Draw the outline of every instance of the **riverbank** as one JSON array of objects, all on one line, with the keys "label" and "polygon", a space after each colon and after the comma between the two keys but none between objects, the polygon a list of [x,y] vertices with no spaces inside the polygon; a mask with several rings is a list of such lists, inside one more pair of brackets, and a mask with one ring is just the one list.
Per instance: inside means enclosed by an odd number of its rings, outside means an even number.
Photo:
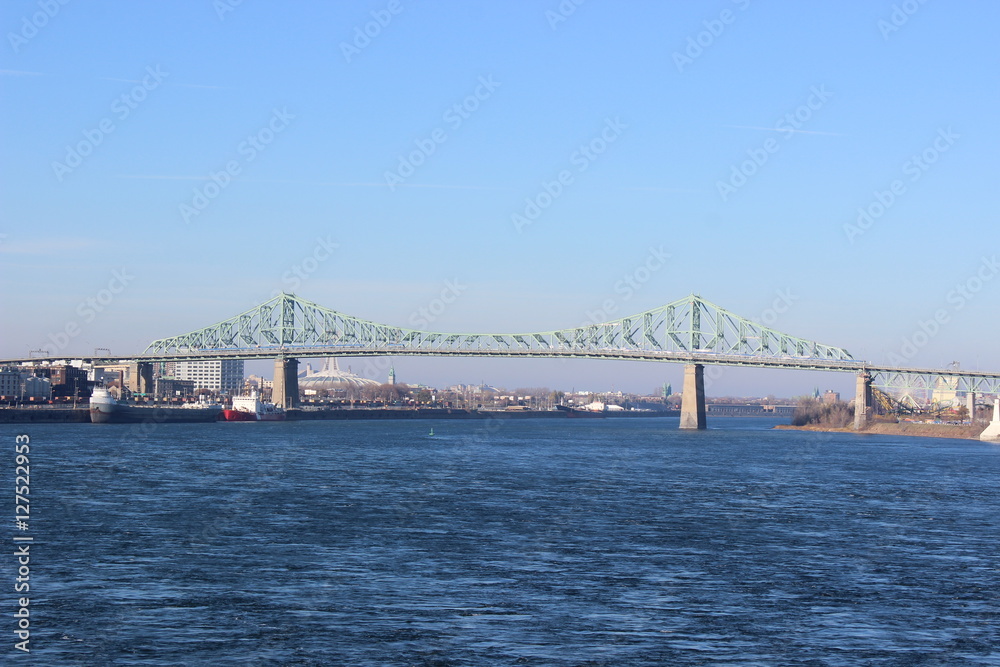
[{"label": "riverbank", "polygon": [[[287,421],[338,420],[398,420],[421,419],[478,419],[625,418],[650,418],[678,416],[678,411],[615,411],[595,413],[568,412],[561,410],[474,410],[447,408],[378,408],[328,409],[292,408],[287,411]],[[0,408],[0,423],[90,423],[89,408],[34,407],[30,408]],[[150,419],[155,421],[155,411],[150,407]]]},{"label": "riverbank", "polygon": [[985,424],[978,425],[958,424],[932,424],[908,422],[890,423],[877,422],[860,431],[856,431],[851,427],[835,427],[813,424],[801,426],[783,425],[776,425],[774,429],[825,432],[837,432],[888,435],[897,435],[911,437],[928,437],[962,439],[973,439],[977,440],[985,428]]}]

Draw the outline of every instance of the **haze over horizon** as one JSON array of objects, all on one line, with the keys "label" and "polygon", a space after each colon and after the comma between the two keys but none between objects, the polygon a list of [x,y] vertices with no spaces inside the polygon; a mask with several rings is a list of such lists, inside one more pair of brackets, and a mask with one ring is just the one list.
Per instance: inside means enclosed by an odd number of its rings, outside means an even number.
[{"label": "haze over horizon", "polygon": [[[786,333],[839,347],[874,363],[1000,371],[997,243],[1000,233],[988,210],[1000,144],[1000,59],[993,34],[1000,8],[988,2],[848,2],[826,5],[738,0],[691,4],[532,1],[421,4],[400,0],[348,3],[203,2],[130,4],[19,0],[3,4],[0,79],[4,109],[0,239],[3,328],[0,356],[15,357],[42,348],[83,356],[102,346],[117,354],[140,353],[150,341],[223,321],[283,291],[367,320],[434,331],[548,331],[635,313],[694,294]],[[442,386],[460,383],[647,392],[667,381],[679,389],[682,365],[572,360],[392,358],[399,380]],[[852,374],[726,369],[708,387],[709,395],[809,394],[814,387],[852,393]],[[389,364],[341,357],[341,365],[383,381]],[[270,374],[270,363],[247,363],[248,372]]]}]

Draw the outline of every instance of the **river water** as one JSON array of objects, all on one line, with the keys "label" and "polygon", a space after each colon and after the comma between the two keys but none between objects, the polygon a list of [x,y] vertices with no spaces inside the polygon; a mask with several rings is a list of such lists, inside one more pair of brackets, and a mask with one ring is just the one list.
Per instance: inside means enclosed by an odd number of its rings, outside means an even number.
[{"label": "river water", "polygon": [[[774,431],[766,418],[715,418],[706,432],[679,432],[676,418],[659,419],[246,423],[153,425],[3,425],[11,483],[14,476],[14,437],[21,432],[31,437],[31,529],[7,535],[31,536],[31,656],[17,655],[13,615],[4,612],[2,656],[47,665],[935,665],[999,665],[1000,656],[1000,447],[974,441]],[[0,561],[4,608],[13,612],[16,559],[9,554]]]}]

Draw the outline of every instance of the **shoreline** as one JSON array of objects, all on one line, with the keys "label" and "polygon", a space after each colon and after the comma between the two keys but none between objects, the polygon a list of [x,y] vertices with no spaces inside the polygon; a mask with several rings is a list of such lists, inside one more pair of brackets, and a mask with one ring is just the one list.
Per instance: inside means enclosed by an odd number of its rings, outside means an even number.
[{"label": "shoreline", "polygon": [[836,427],[812,424],[802,426],[784,425],[776,425],[774,429],[838,433],[852,433],[862,435],[894,435],[910,437],[930,437],[973,440],[980,441],[979,436],[985,429],[985,425],[928,424],[911,422],[900,422],[896,423],[882,422],[876,422],[857,432],[853,427]]},{"label": "shoreline", "polygon": [[[573,413],[557,410],[475,410],[459,408],[392,408],[312,409],[292,408],[287,411],[287,421],[342,420],[392,420],[437,419],[575,419],[667,418],[679,416],[678,411],[632,411],[592,413]],[[34,408],[10,408],[0,409],[0,423],[12,424],[47,423],[91,423],[89,408]],[[150,407],[149,421],[155,421],[155,408]]]}]

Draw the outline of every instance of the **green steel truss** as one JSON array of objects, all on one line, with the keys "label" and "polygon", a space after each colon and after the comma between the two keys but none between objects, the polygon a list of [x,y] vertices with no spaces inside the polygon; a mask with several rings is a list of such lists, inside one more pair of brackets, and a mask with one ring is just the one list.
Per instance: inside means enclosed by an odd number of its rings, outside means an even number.
[{"label": "green steel truss", "polygon": [[[727,311],[695,295],[632,316],[555,331],[514,334],[437,333],[389,326],[349,316],[288,294],[282,294],[229,320],[186,334],[153,341],[142,355],[123,357],[77,357],[96,364],[190,360],[392,355],[433,356],[562,357],[643,360],[719,365],[867,373],[873,384],[905,397],[947,393],[1000,394],[1000,373],[946,369],[889,367],[853,359],[847,350],[789,336]],[[29,358],[0,359],[0,365],[67,362],[74,357]]]},{"label": "green steel truss", "polygon": [[801,366],[826,368],[839,362],[857,364],[846,350],[791,336],[734,314],[694,295],[632,316],[555,331],[527,333],[437,333],[390,326],[353,317],[288,294],[282,294],[233,318],[196,331],[151,342],[143,356],[149,358],[250,358],[266,356],[357,356],[371,354],[443,354],[512,356],[516,355],[655,358],[680,361],[702,360],[739,365],[744,361],[752,365]]},{"label": "green steel truss", "polygon": [[932,369],[876,367],[869,365],[866,369],[871,376],[874,385],[891,390],[899,396],[910,397],[918,396],[925,397],[929,400],[935,392],[946,394],[954,392],[961,396],[973,391],[978,394],[1000,394],[1000,376],[994,373],[974,371],[942,370]]}]

